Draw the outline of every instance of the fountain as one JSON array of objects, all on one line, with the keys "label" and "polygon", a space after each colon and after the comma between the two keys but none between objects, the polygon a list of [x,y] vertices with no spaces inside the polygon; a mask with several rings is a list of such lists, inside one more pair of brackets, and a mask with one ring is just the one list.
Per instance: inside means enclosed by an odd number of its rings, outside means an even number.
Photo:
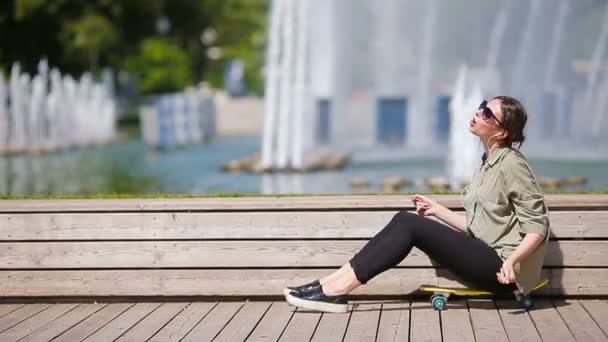
[{"label": "fountain", "polygon": [[478,142],[479,140],[469,132],[468,125],[474,113],[472,109],[483,100],[480,82],[469,76],[469,69],[464,65],[460,67],[452,95],[452,100],[450,104],[450,111],[451,115],[450,126],[450,133],[448,145],[449,152],[446,166],[449,184],[451,189],[460,189],[471,180],[475,169],[480,163],[479,157],[483,151]]},{"label": "fountain", "polygon": [[115,133],[115,106],[113,98],[102,84],[94,83],[90,74],[85,73],[78,82],[68,75],[62,77],[58,70],[49,68],[46,60],[41,60],[38,66],[38,73],[32,78],[27,74],[21,73],[19,63],[13,63],[8,89],[0,75],[0,134],[0,151],[6,153],[36,152],[53,150],[76,146],[105,143],[111,141]]},{"label": "fountain", "polygon": [[[605,153],[608,149],[608,136],[603,133],[608,102],[605,48],[608,37],[608,3],[588,0],[530,0],[486,1],[481,5],[472,0],[464,0],[457,3],[437,0],[423,2],[388,0],[373,1],[315,0],[306,1],[306,5],[294,0],[272,0],[266,71],[266,112],[262,148],[262,165],[266,168],[289,168],[300,163],[298,155],[320,146],[353,150],[353,160],[363,160],[417,157],[442,158],[450,147],[437,138],[441,133],[433,130],[447,117],[439,115],[446,103],[438,98],[454,96],[460,67],[466,64],[468,80],[461,105],[450,105],[455,121],[466,104],[471,115],[477,104],[472,99],[473,83],[478,82],[480,96],[511,95],[521,99],[529,111],[528,132],[529,143],[522,147],[528,155],[546,156],[558,152],[563,157],[580,157],[591,143]],[[585,108],[592,120],[574,120],[574,108]],[[597,25],[582,25],[595,13],[605,13]],[[596,41],[592,49],[579,42],[583,36]],[[588,69],[580,60],[582,55],[590,61]],[[462,127],[449,122],[453,130]]]}]

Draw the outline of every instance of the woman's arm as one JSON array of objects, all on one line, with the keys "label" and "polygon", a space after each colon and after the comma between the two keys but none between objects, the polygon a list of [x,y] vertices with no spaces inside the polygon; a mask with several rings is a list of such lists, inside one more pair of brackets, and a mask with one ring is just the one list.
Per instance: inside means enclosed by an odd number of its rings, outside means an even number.
[{"label": "woman's arm", "polygon": [[514,265],[520,262],[533,252],[543,241],[545,239],[544,235],[536,233],[527,233],[516,249],[504,262],[499,273],[496,274],[499,282],[504,284],[513,283],[516,279],[514,269]]},{"label": "woman's arm", "polygon": [[416,208],[417,213],[422,216],[435,216],[447,224],[453,229],[460,232],[466,232],[467,229],[466,224],[466,217],[458,214],[434,201],[428,197],[417,194],[411,197],[411,198]]},{"label": "woman's arm", "polygon": [[467,232],[466,220],[466,216],[461,215],[443,206],[438,205],[438,209],[435,214],[435,216],[456,230],[462,232]]}]

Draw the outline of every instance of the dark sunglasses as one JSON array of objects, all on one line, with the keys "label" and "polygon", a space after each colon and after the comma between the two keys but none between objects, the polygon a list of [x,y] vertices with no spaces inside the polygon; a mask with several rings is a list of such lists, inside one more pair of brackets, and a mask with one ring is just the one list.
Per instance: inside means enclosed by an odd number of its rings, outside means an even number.
[{"label": "dark sunglasses", "polygon": [[487,100],[483,100],[477,109],[482,111],[482,119],[486,121],[491,120],[489,119],[493,118],[503,127],[503,123],[496,117],[492,111],[487,105],[488,101]]}]

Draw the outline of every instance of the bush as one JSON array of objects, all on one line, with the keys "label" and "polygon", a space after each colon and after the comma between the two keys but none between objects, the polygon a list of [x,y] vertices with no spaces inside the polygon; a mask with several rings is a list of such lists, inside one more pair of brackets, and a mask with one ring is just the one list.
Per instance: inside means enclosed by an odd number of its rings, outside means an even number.
[{"label": "bush", "polygon": [[139,84],[139,91],[144,94],[168,92],[177,91],[181,90],[192,83],[192,69],[190,60],[187,52],[165,39],[157,38],[143,40],[136,55],[128,57],[125,64],[125,69],[137,76]]}]

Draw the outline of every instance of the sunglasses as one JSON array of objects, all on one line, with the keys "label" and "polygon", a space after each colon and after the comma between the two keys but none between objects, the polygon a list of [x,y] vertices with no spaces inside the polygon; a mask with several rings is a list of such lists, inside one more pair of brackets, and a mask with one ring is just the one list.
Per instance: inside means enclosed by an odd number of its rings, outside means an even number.
[{"label": "sunglasses", "polygon": [[482,119],[486,121],[491,120],[489,119],[493,118],[503,127],[503,123],[496,117],[492,111],[487,105],[488,101],[487,100],[483,100],[479,106],[477,111],[482,111]]}]

